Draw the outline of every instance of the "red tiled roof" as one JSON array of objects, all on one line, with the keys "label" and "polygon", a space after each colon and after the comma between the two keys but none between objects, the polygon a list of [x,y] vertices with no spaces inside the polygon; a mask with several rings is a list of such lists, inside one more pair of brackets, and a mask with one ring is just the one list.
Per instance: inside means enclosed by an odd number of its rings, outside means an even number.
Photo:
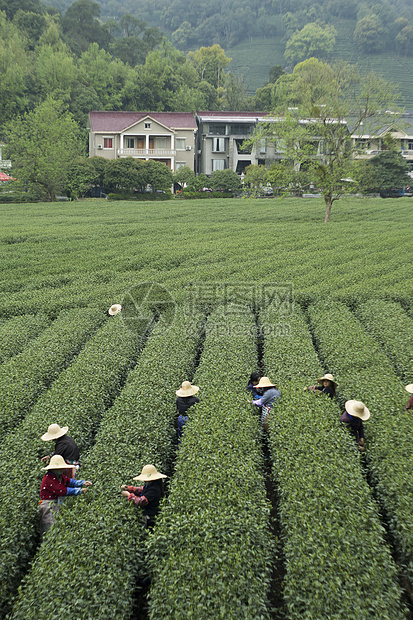
[{"label": "red tiled roof", "polygon": [[122,111],[89,111],[90,125],[91,131],[118,132],[122,131],[147,117],[151,117],[154,121],[158,122],[171,129],[198,129],[194,116],[191,112],[144,112]]}]

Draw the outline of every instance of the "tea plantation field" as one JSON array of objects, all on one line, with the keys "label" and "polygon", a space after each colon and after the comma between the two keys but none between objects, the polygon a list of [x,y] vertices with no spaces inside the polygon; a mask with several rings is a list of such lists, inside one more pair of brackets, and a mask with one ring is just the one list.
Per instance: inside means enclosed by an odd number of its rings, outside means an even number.
[{"label": "tea plantation field", "polygon": [[[251,199],[180,201],[153,203],[90,201],[66,204],[0,205],[1,295],[0,320],[0,616],[15,620],[185,619],[398,620],[413,618],[413,413],[404,410],[409,397],[403,386],[413,382],[413,280],[412,255],[413,199],[390,200],[350,198],[334,204],[331,224],[323,225],[324,207],[320,199]],[[66,500],[53,528],[40,541],[37,520],[42,458],[48,448],[39,438],[52,422],[68,426],[83,455],[79,477],[94,481],[88,494]],[[159,518],[152,532],[142,530],[139,509],[127,503],[119,492],[149,462],[169,476]],[[282,394],[264,439],[258,416],[247,401],[246,382],[254,369],[276,382]],[[372,412],[366,427],[366,450],[361,453],[339,421],[346,399],[362,400]],[[193,409],[178,447],[174,425],[175,392],[185,378],[200,386],[200,403]],[[339,386],[334,400],[303,390],[326,372],[334,373]],[[124,311],[114,317],[107,316],[108,307],[121,302]]]}]

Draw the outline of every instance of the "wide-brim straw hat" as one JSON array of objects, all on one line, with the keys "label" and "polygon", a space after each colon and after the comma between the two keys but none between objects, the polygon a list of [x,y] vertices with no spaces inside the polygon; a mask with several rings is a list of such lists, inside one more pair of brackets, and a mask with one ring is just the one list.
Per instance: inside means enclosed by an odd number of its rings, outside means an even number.
[{"label": "wide-brim straw hat", "polygon": [[275,387],[277,386],[271,382],[268,377],[261,377],[259,383],[254,386],[256,388]]},{"label": "wide-brim straw hat", "polygon": [[69,428],[68,426],[61,427],[57,424],[50,424],[47,431],[44,435],[40,436],[43,441],[55,440],[64,435],[68,432]]},{"label": "wide-brim straw hat", "polygon": [[327,373],[322,377],[318,378],[317,380],[320,384],[324,381],[322,380],[327,380],[333,383],[337,386],[337,382],[334,380],[334,376],[332,374],[328,373]]},{"label": "wide-brim straw hat", "polygon": [[160,479],[167,478],[167,476],[157,471],[154,465],[149,464],[144,466],[141,472],[138,476],[134,477],[133,480],[142,481],[148,482]]},{"label": "wide-brim straw hat", "polygon": [[176,395],[182,397],[186,397],[194,395],[199,391],[199,387],[191,384],[189,381],[185,381],[181,384],[181,388],[176,391]]},{"label": "wide-brim straw hat", "polygon": [[46,470],[65,469],[72,467],[71,464],[65,462],[65,461],[61,455],[53,455],[51,458],[48,466],[42,468],[42,470]]},{"label": "wide-brim straw hat", "polygon": [[119,304],[113,304],[109,309],[108,311],[109,315],[114,316],[121,312],[122,308],[123,307]]},{"label": "wide-brim straw hat", "polygon": [[405,386],[406,391],[412,394],[413,394],[413,384],[409,384]]},{"label": "wide-brim straw hat", "polygon": [[345,404],[346,411],[352,416],[360,418],[362,420],[368,420],[371,414],[368,408],[360,401],[352,400],[348,400]]}]

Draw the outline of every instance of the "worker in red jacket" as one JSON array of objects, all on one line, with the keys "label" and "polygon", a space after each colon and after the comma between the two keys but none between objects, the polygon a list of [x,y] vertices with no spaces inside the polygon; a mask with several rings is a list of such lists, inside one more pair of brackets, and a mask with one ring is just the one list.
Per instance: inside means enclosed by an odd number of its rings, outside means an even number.
[{"label": "worker in red jacket", "polygon": [[43,478],[41,484],[39,509],[41,534],[45,534],[53,524],[64,498],[71,495],[78,495],[86,491],[88,487],[92,485],[92,482],[83,480],[76,480],[65,475],[63,473],[70,465],[65,461],[61,455],[53,455],[48,466],[42,468],[46,473]]}]

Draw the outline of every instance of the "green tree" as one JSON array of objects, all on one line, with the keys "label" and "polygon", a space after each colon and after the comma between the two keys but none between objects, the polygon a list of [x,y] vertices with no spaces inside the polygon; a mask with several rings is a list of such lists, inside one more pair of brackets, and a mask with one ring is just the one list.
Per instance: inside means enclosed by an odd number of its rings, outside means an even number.
[{"label": "green tree", "polygon": [[285,59],[290,62],[295,63],[311,57],[324,57],[333,51],[337,32],[333,25],[322,25],[316,22],[312,22],[305,25],[300,31],[296,31],[287,42],[286,49],[284,55]]},{"label": "green tree", "polygon": [[267,185],[268,179],[268,170],[265,166],[259,165],[251,165],[247,167],[246,166],[244,182],[244,187],[254,191],[254,192],[259,193],[263,186]]},{"label": "green tree", "polygon": [[106,190],[113,189],[118,189],[122,191],[132,192],[135,188],[143,191],[148,183],[148,171],[143,161],[130,157],[107,161],[104,171],[104,185]]},{"label": "green tree", "polygon": [[240,188],[241,184],[240,178],[238,176],[233,170],[229,169],[223,170],[216,170],[211,174],[210,182],[212,189],[220,191],[227,191],[236,190]]},{"label": "green tree", "polygon": [[189,52],[187,56],[189,62],[198,72],[200,81],[206,80],[216,88],[218,88],[224,84],[224,70],[232,59],[225,55],[225,52],[218,43],[210,47],[202,47],[193,52]]},{"label": "green tree", "polygon": [[[330,221],[332,204],[344,194],[343,179],[349,177],[353,159],[357,152],[357,146],[352,144],[350,133],[357,134],[362,126],[363,134],[375,135],[394,121],[394,115],[385,114],[382,110],[390,110],[397,95],[393,86],[373,73],[361,76],[355,68],[345,64],[330,67],[324,63],[320,63],[321,74],[335,76],[329,81],[322,80],[325,85],[324,91],[314,72],[314,64],[308,61],[293,74],[292,90],[300,88],[301,98],[296,94],[299,104],[292,109],[287,100],[273,114],[277,121],[264,123],[255,131],[254,141],[258,141],[264,137],[274,139],[274,133],[282,143],[285,161],[285,170],[290,170],[292,180],[299,170],[304,171],[308,180],[321,189],[325,203],[325,223]],[[307,74],[306,67],[310,68]]]},{"label": "green tree", "polygon": [[395,41],[396,45],[396,49],[398,53],[405,56],[413,54],[413,25],[409,24],[402,28],[402,29],[397,35]]},{"label": "green tree", "polygon": [[378,192],[383,189],[388,191],[394,188],[400,188],[411,184],[411,178],[408,174],[409,170],[409,165],[400,153],[392,150],[388,150],[378,154],[369,160],[365,160],[357,163],[354,170],[354,175],[358,181],[360,190],[364,193]]},{"label": "green tree", "polygon": [[0,11],[0,106],[1,114],[0,125],[24,112],[28,104],[28,99],[26,89],[26,84],[31,72],[31,66],[30,59],[25,49],[25,41],[16,25],[7,19],[5,12]]},{"label": "green tree", "polygon": [[100,20],[100,5],[92,0],[77,0],[68,8],[61,22],[66,41],[73,51],[78,55],[82,52],[86,51],[91,43],[97,43],[101,48],[108,49],[112,38],[107,28]]},{"label": "green tree", "polygon": [[182,186],[180,187],[188,186],[195,177],[194,171],[188,166],[182,166],[173,173],[173,182]]},{"label": "green tree", "polygon": [[73,161],[83,154],[84,149],[82,133],[71,114],[66,111],[63,103],[49,97],[32,111],[6,125],[7,156],[13,161],[13,173],[18,179],[19,183],[45,200],[54,201],[57,193],[63,189],[68,171]]},{"label": "green tree", "polygon": [[90,189],[92,185],[97,185],[97,182],[99,175],[95,167],[90,160],[91,159],[81,158],[78,160],[73,162],[70,166],[66,175],[65,188],[68,194],[72,199],[76,199],[86,194]]},{"label": "green tree", "polygon": [[356,45],[360,50],[366,53],[376,53],[382,51],[385,45],[384,30],[379,19],[376,15],[370,15],[363,18],[358,21],[354,32],[353,38]]},{"label": "green tree", "polygon": [[160,191],[169,192],[173,184],[173,174],[169,167],[163,163],[152,160],[148,160],[145,164],[147,170],[147,174],[148,184],[150,185],[153,192]]}]

